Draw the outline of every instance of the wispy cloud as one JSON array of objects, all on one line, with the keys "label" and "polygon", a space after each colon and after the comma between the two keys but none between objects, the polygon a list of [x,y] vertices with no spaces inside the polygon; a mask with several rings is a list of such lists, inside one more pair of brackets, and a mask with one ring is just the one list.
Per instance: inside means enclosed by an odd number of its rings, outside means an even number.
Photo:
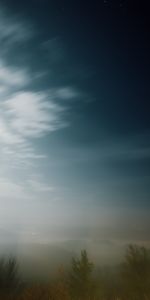
[{"label": "wispy cloud", "polygon": [[[36,192],[51,192],[52,188],[49,184],[45,184],[41,177],[39,180],[30,177],[34,172],[34,168],[38,166],[39,160],[47,159],[45,153],[39,152],[35,144],[35,141],[67,125],[64,119],[65,108],[59,100],[64,99],[68,100],[76,96],[75,90],[70,87],[63,87],[53,88],[53,86],[43,91],[39,89],[35,91],[32,86],[42,72],[39,70],[33,74],[25,67],[20,64],[18,66],[10,63],[5,54],[9,54],[9,59],[13,47],[20,45],[24,46],[25,41],[27,45],[29,39],[35,35],[31,25],[21,20],[17,17],[10,14],[5,8],[0,7],[0,40],[2,47],[0,51],[0,161],[1,165],[0,194],[1,197],[16,194],[21,196],[24,194],[29,195],[24,190],[29,187],[33,194]],[[57,48],[57,60],[60,53],[62,54],[56,38],[45,44],[45,52],[48,47],[51,53],[51,59],[54,59],[55,53]],[[14,183],[16,170],[20,169],[20,172],[24,172],[28,167],[28,176],[23,184],[18,181]],[[12,181],[5,175],[9,173],[10,169],[14,169]],[[7,192],[7,186],[10,191],[10,193]]]},{"label": "wispy cloud", "polygon": [[55,92],[56,97],[58,97],[60,99],[64,100],[68,100],[78,97],[79,95],[77,91],[70,87],[61,87],[63,88],[58,88]]},{"label": "wispy cloud", "polygon": [[6,91],[8,88],[17,87],[17,88],[27,85],[29,81],[29,75],[24,69],[14,68],[16,67],[6,66],[1,60],[0,63],[0,87],[2,91]]},{"label": "wispy cloud", "polygon": [[23,22],[13,15],[9,13],[7,9],[5,9],[1,4],[0,7],[0,40],[3,45],[11,46],[15,43],[19,42],[23,42],[29,39],[32,35],[32,29],[30,25],[29,27],[29,24]]},{"label": "wispy cloud", "polygon": [[55,191],[55,188],[49,184],[42,181],[43,180],[39,177],[38,179],[37,176],[31,176],[31,177],[28,181],[28,183],[30,187],[32,190],[33,191],[38,193],[49,192],[47,193],[51,192],[51,193]]},{"label": "wispy cloud", "polygon": [[29,137],[37,137],[41,136],[47,132],[53,131],[61,127],[61,122],[59,116],[60,113],[63,109],[56,104],[51,101],[51,99],[47,100],[49,95],[30,92],[19,92],[9,99],[3,103],[3,108],[4,106],[5,113],[9,118],[9,122],[11,127],[18,135],[26,138]]},{"label": "wispy cloud", "polygon": [[20,80],[18,83],[16,78],[15,87],[16,90],[18,86],[19,91],[11,94],[8,82],[6,85],[7,93],[7,97],[3,100],[1,97],[0,106],[0,142],[3,148],[7,149],[7,160],[15,154],[15,159],[13,159],[14,166],[19,166],[19,164],[29,166],[31,161],[32,166],[33,164],[33,160],[45,157],[45,155],[43,154],[36,153],[34,146],[34,140],[42,137],[43,136],[64,126],[64,121],[62,117],[64,110],[60,105],[56,104],[48,93],[39,92],[39,93],[27,91],[20,90]]},{"label": "wispy cloud", "polygon": [[24,187],[24,186],[19,183],[19,184],[16,183],[12,180],[7,179],[9,178],[0,178],[0,199],[7,198],[11,199],[15,197],[17,199],[27,199],[32,198],[32,194],[28,193],[27,192]]}]

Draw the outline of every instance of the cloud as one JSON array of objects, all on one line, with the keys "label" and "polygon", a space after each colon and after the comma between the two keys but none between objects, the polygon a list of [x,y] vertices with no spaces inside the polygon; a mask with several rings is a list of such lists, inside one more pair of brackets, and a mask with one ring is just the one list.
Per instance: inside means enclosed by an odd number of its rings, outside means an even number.
[{"label": "cloud", "polygon": [[19,92],[9,96],[7,100],[1,101],[0,106],[0,141],[1,145],[6,152],[3,151],[3,160],[7,161],[12,160],[11,166],[16,167],[26,168],[34,165],[34,160],[46,158],[45,154],[38,153],[34,146],[34,140],[42,137],[48,134],[53,131],[60,129],[64,126],[64,122],[62,116],[64,109],[57,104],[54,103],[52,99],[50,99],[48,95],[44,93],[40,93],[19,91]]},{"label": "cloud", "polygon": [[34,192],[38,193],[41,192],[39,193],[48,192],[54,192],[54,187],[44,182],[42,182],[41,178],[37,179],[35,178],[30,179],[28,181],[29,185]]},{"label": "cloud", "polygon": [[60,112],[64,109],[53,103],[50,99],[47,101],[48,95],[40,93],[28,92],[19,92],[9,99],[2,104],[5,110],[5,114],[9,117],[9,122],[11,127],[18,135],[26,138],[29,137],[39,137],[43,135],[48,132],[53,131],[57,129],[62,126],[59,116]]},{"label": "cloud", "polygon": [[[125,162],[138,161],[142,160],[146,158],[150,158],[150,135],[143,132],[144,133],[133,135],[133,134],[127,137],[124,137],[116,139],[108,136],[106,139],[101,141],[101,144],[99,143],[92,145],[87,147],[86,145],[70,148],[67,157],[72,157],[72,161],[76,162],[74,163],[81,162],[98,161],[110,163],[111,162],[123,161]],[[66,151],[65,153],[65,158],[66,156]]]},{"label": "cloud", "polygon": [[[78,93],[71,86],[61,86],[56,88],[52,86],[43,90],[39,82],[42,81],[42,76],[49,74],[52,70],[44,71],[37,67],[36,72],[31,71],[31,64],[28,69],[24,59],[26,55],[25,51],[30,52],[30,39],[32,36],[32,50],[34,55],[34,36],[35,32],[30,24],[11,14],[0,5],[0,41],[1,45],[0,54],[0,163],[1,167],[0,172],[0,196],[12,197],[18,195],[24,199],[23,195],[29,196],[26,190],[29,188],[32,194],[38,193],[45,193],[52,192],[53,188],[48,184],[45,183],[44,176],[37,179],[31,177],[35,172],[35,167],[40,173],[40,168],[41,160],[47,160],[49,159],[43,151],[38,149],[37,142],[40,138],[40,145],[43,137],[47,136],[52,132],[68,126],[64,118],[67,104],[64,105],[63,101],[57,100],[68,100],[76,97]],[[56,63],[63,58],[64,52],[60,39],[55,38],[46,42],[40,48],[41,41],[39,47],[41,52],[49,56],[52,63]],[[18,176],[18,174],[24,177],[24,183]],[[19,63],[13,56],[18,54]],[[38,90],[34,90],[38,83]],[[23,60],[23,66],[21,63]]]},{"label": "cloud", "polygon": [[19,199],[37,199],[40,192],[40,194],[50,193],[54,192],[55,189],[50,184],[43,182],[41,177],[37,178],[35,177],[37,176],[31,176],[31,178],[25,182],[17,182],[11,178],[0,177],[0,199],[7,198],[11,199],[15,198]]},{"label": "cloud", "polygon": [[9,66],[4,65],[4,64],[1,60],[0,62],[0,91],[2,92],[6,92],[8,88],[13,87],[19,87],[27,85],[29,81],[29,73],[27,76],[27,72],[23,69],[21,69]]},{"label": "cloud", "polygon": [[69,100],[73,98],[76,98],[78,95],[77,91],[70,87],[61,87],[63,88],[58,88],[55,93],[56,95],[56,97],[60,98],[58,99]]},{"label": "cloud", "polygon": [[26,192],[23,186],[12,181],[7,178],[0,178],[0,199],[6,198],[10,198],[14,197],[18,199],[20,198],[23,199],[28,199],[32,197],[29,193]]},{"label": "cloud", "polygon": [[23,142],[23,140],[17,133],[13,132],[11,127],[1,116],[0,123],[0,139],[1,143],[3,143],[9,145],[14,144],[18,144]]},{"label": "cloud", "polygon": [[31,26],[30,26],[24,22],[20,21],[15,15],[10,14],[7,9],[5,9],[1,4],[0,7],[0,40],[3,45],[8,46],[12,45],[18,42],[23,42],[29,39],[32,35],[32,30]]},{"label": "cloud", "polygon": [[[32,75],[23,67],[15,67],[6,62],[0,52],[0,163],[1,167],[0,172],[0,201],[4,198],[21,199],[33,199],[38,198],[38,194],[48,194],[54,190],[50,185],[45,183],[42,174],[40,179],[32,178],[31,174],[35,172],[35,168],[39,171],[39,161],[48,158],[44,153],[39,153],[38,149],[35,145],[34,141],[54,131],[66,126],[63,117],[65,109],[59,104],[55,102],[55,98],[51,91],[40,91],[38,92],[32,91],[31,84],[36,78],[36,74]],[[18,170],[24,179],[23,183],[17,175]],[[0,35],[0,41],[4,36],[4,32],[2,37]]]}]

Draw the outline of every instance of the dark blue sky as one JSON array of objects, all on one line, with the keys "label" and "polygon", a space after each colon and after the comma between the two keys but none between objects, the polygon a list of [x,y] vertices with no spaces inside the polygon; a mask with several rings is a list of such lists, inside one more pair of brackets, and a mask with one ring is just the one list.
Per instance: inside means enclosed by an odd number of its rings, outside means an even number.
[{"label": "dark blue sky", "polygon": [[[52,224],[56,224],[58,219],[61,224],[76,224],[76,219],[80,225],[114,227],[118,224],[123,227],[128,224],[128,218],[131,219],[131,227],[137,222],[138,226],[146,226],[150,208],[150,129],[149,106],[149,55],[150,51],[149,34],[149,18],[146,3],[132,3],[128,1],[57,1],[39,0],[14,1],[6,0],[0,2],[1,11],[0,16],[0,40],[1,44],[0,57],[0,82],[1,104],[0,120],[1,129],[0,134],[2,165],[0,176],[1,200],[5,199],[9,202],[12,195],[14,203],[18,204],[18,193],[25,210],[24,222]],[[3,205],[3,219],[20,222],[20,208],[11,217],[7,210],[7,206]],[[26,213],[30,207],[31,216]],[[37,211],[37,219],[34,214],[35,207]],[[11,192],[7,192],[8,185]],[[51,220],[47,219],[50,213]]]}]

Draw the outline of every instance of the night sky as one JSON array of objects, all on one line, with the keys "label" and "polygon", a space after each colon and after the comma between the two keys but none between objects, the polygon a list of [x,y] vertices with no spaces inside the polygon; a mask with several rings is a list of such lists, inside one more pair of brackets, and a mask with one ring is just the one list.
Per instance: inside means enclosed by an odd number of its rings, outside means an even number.
[{"label": "night sky", "polygon": [[149,12],[146,2],[118,1],[73,1],[28,0],[24,1],[16,0],[0,1],[0,206],[0,229],[13,229],[16,237],[20,239],[48,239],[52,237],[46,234],[47,230],[57,231],[53,238],[57,236],[60,227],[68,238],[76,227],[79,236],[100,238],[134,240],[149,242],[150,237],[148,232],[150,209],[150,120],[149,99],[150,93],[149,84],[150,54],[149,29]]}]

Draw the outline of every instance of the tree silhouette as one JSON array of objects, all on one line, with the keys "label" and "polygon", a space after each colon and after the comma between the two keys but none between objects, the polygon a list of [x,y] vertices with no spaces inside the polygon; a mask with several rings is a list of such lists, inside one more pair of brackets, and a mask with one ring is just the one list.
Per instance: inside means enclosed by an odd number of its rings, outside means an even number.
[{"label": "tree silhouette", "polygon": [[12,257],[11,256],[8,260],[2,259],[0,261],[0,294],[11,294],[15,293],[19,289],[21,281],[18,273],[18,267],[16,259]]},{"label": "tree silhouette", "polygon": [[124,263],[122,267],[122,277],[124,285],[125,293],[127,293],[129,298],[130,297],[136,300],[147,299],[149,299],[150,293],[150,252],[146,248],[137,246],[135,245],[129,245],[126,252],[125,259]]},{"label": "tree silhouette", "polygon": [[71,294],[73,298],[78,299],[88,299],[88,297],[92,294],[94,286],[92,278],[93,265],[94,264],[89,261],[86,250],[82,250],[84,251],[81,251],[81,256],[79,259],[73,258],[72,257],[72,262],[70,275],[69,282]]}]

